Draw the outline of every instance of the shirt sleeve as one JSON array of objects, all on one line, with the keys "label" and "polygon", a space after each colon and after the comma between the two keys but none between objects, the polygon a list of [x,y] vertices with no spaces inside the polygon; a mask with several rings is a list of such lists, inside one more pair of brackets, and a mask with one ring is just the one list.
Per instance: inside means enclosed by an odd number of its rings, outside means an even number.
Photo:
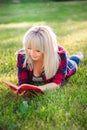
[{"label": "shirt sleeve", "polygon": [[60,55],[60,60],[61,58],[60,62],[59,67],[56,74],[53,78],[53,82],[59,85],[62,85],[65,79],[67,72],[67,57],[66,52],[62,52]]},{"label": "shirt sleeve", "polygon": [[28,70],[27,69],[23,67],[23,65],[25,58],[23,54],[18,54],[17,57],[17,61],[18,75],[18,86],[25,83],[28,83]]}]

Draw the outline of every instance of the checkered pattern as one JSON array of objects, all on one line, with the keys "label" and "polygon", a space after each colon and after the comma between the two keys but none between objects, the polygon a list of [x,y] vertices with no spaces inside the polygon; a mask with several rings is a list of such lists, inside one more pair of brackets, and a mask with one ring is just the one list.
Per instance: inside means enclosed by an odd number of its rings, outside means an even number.
[{"label": "checkered pattern", "polygon": [[[53,82],[59,85],[62,85],[64,82],[64,80],[72,75],[76,72],[76,66],[72,64],[73,63],[69,61],[71,60],[68,60],[65,49],[63,47],[59,46],[58,49],[58,53],[61,59],[60,64],[56,73],[51,79],[46,79],[45,73],[44,73],[41,75],[43,79],[44,83],[48,83]],[[20,50],[17,56],[17,60],[18,74],[18,85],[20,85],[24,83],[31,84],[33,84],[32,78],[33,76],[33,71],[30,71],[30,69],[24,68],[23,65],[25,58],[25,56],[24,51],[22,54],[23,49],[21,52]]]}]

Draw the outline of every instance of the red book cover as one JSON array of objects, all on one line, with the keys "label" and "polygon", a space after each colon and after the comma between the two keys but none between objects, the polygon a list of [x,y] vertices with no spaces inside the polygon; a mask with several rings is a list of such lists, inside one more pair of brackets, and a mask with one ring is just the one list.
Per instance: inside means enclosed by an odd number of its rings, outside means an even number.
[{"label": "red book cover", "polygon": [[11,91],[17,95],[23,96],[21,95],[23,95],[27,92],[29,91],[31,93],[35,93],[44,94],[44,90],[43,92],[39,87],[28,84],[23,84],[19,86],[17,86],[13,84],[10,82],[4,80],[3,83],[7,85]]}]

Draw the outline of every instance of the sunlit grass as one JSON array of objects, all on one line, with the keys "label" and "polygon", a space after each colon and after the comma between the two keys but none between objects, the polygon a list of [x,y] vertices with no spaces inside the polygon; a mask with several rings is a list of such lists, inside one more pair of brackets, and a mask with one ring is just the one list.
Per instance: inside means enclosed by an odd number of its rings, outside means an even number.
[{"label": "sunlit grass", "polygon": [[0,28],[3,29],[5,29],[10,28],[8,29],[13,28],[18,28],[16,29],[20,28],[18,29],[23,28],[24,28],[33,26],[37,24],[44,24],[46,22],[23,22],[19,23],[12,23],[4,24],[0,24]]},{"label": "sunlit grass", "polygon": [[[53,129],[55,123],[55,128],[66,129],[77,129],[75,130],[82,128],[83,130],[86,126],[82,125],[85,123],[86,117],[86,111],[85,109],[83,114],[83,108],[85,107],[86,101],[86,97],[87,71],[87,30],[86,25],[87,27],[87,22],[78,22],[60,23],[57,29],[57,23],[51,23],[46,22],[43,24],[49,25],[51,26],[57,35],[58,40],[60,45],[64,46],[67,50],[69,54],[73,54],[77,52],[78,51],[82,51],[84,55],[84,62],[81,63],[79,67],[78,72],[72,77],[70,79],[64,86],[64,87],[58,90],[52,91],[51,92],[47,91],[45,96],[43,97],[36,97],[31,100],[28,97],[28,102],[26,102],[28,106],[28,108],[24,107],[22,112],[22,110],[21,110],[23,106],[23,101],[26,101],[26,98],[15,97],[14,95],[4,84],[0,83],[0,92],[2,96],[0,96],[0,100],[2,100],[1,107],[1,108],[5,108],[2,110],[5,111],[5,114],[2,121],[2,117],[0,122],[1,123],[2,123],[4,128],[6,125],[9,129],[11,128],[16,129],[14,128],[28,129],[29,128],[34,130],[37,126],[39,129]],[[2,29],[2,25],[1,27],[1,31],[5,33],[1,33],[0,44],[0,53],[1,57],[0,62],[0,81],[5,80],[9,81],[15,84],[17,84],[17,75],[16,60],[16,56],[15,52],[21,48],[22,48],[22,38],[26,30],[31,27],[34,23],[26,24],[25,25],[25,26],[21,28],[22,23],[18,23],[18,25],[14,23],[15,24],[6,24]],[[23,117],[24,122],[25,123],[21,124],[21,121]],[[9,119],[6,122],[5,119]],[[35,24],[39,24],[37,23],[35,21]],[[82,123],[79,125],[80,121]],[[12,99],[12,101],[8,101]],[[2,111],[0,114],[2,115]],[[5,106],[6,103],[6,108]],[[2,122],[5,121],[4,123]]]}]

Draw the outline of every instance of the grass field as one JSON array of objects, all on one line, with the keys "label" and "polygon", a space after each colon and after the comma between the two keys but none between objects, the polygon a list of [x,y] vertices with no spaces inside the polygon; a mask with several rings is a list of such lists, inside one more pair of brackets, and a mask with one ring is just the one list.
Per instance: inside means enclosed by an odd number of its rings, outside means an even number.
[{"label": "grass field", "polygon": [[[41,3],[35,2],[37,3],[18,3],[0,4],[0,130],[87,130],[87,2],[45,2]],[[65,47],[70,55],[79,51],[82,51],[84,55],[84,61],[79,65],[77,73],[71,77],[68,81],[66,81],[64,85],[58,89],[51,91],[46,91],[44,96],[18,97],[13,94],[2,82],[4,79],[17,84],[17,78],[16,57],[15,52],[21,48],[22,48],[22,39],[24,34],[27,30],[29,28],[33,25],[37,25],[38,24],[44,24],[48,25],[53,28],[54,32],[57,34],[58,38],[59,44]]]}]

